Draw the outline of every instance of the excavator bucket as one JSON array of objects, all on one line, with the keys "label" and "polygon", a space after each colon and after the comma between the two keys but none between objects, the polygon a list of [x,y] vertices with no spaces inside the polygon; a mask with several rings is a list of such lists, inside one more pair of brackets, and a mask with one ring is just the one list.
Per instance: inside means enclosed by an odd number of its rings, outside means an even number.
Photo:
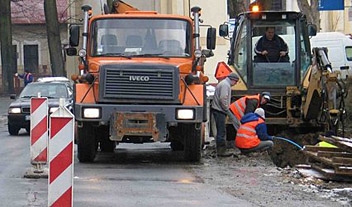
[{"label": "excavator bucket", "polygon": [[228,65],[226,63],[222,61],[217,64],[217,67],[215,73],[215,78],[219,81],[227,77],[232,71]]}]

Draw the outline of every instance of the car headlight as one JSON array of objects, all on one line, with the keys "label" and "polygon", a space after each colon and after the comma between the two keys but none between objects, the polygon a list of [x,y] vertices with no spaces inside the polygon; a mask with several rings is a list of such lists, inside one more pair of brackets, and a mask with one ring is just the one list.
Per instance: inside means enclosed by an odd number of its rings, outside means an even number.
[{"label": "car headlight", "polygon": [[56,109],[57,111],[59,107],[51,107],[49,110],[49,112],[50,114],[56,111]]},{"label": "car headlight", "polygon": [[100,116],[100,109],[98,108],[83,108],[83,118],[99,118]]},{"label": "car headlight", "polygon": [[14,108],[9,108],[8,113],[11,114],[16,114],[21,113],[21,108],[16,108],[18,107]]},{"label": "car headlight", "polygon": [[176,112],[176,119],[191,120],[195,119],[194,118],[194,109],[177,109]]}]

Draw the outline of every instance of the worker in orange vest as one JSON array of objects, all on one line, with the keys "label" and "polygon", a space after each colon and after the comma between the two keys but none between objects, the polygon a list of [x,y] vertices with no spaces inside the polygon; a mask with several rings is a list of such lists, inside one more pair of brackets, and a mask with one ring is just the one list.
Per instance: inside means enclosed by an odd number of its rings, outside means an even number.
[{"label": "worker in orange vest", "polygon": [[240,149],[242,153],[248,153],[258,151],[264,151],[273,148],[273,137],[267,134],[267,127],[265,123],[265,111],[261,108],[257,108],[254,113],[248,113],[242,117],[240,126],[237,132],[235,142],[235,146]]},{"label": "worker in orange vest", "polygon": [[233,102],[230,106],[230,110],[234,115],[236,119],[233,121],[235,130],[237,130],[240,126],[240,121],[243,116],[248,113],[251,112],[253,113],[257,108],[263,106],[269,102],[271,97],[271,96],[270,92],[263,92],[260,94],[248,96],[244,96]]}]

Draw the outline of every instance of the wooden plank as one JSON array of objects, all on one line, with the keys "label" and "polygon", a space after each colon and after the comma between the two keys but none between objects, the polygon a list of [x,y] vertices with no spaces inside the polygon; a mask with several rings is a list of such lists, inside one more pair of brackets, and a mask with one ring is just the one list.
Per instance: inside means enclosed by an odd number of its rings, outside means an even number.
[{"label": "wooden plank", "polygon": [[330,152],[328,151],[335,152],[344,152],[344,150],[338,148],[324,147],[317,146],[313,145],[305,145],[305,147],[304,151],[315,151],[313,152],[322,151],[326,151]]},{"label": "wooden plank", "polygon": [[341,157],[352,158],[352,153],[344,152],[339,152],[323,151],[318,151],[317,154],[317,156],[321,157],[325,157],[329,158],[334,157]]},{"label": "wooden plank", "polygon": [[339,165],[337,164],[341,165],[342,164],[346,166],[347,165],[352,166],[352,158],[340,157],[332,157],[332,161],[335,165]]},{"label": "wooden plank", "polygon": [[336,146],[341,149],[345,151],[350,152],[352,153],[352,144],[351,142],[341,141],[340,141],[336,139],[331,137],[327,137],[320,135],[318,139],[329,143]]},{"label": "wooden plank", "polygon": [[352,143],[352,139],[350,138],[346,138],[335,136],[331,136],[331,138],[338,140],[336,141],[341,141],[348,142]]},{"label": "wooden plank", "polygon": [[306,177],[310,177],[312,176],[323,180],[330,181],[348,182],[352,182],[352,177],[348,175],[337,175],[333,169],[327,168],[321,167],[323,166],[316,165],[312,164],[314,165],[297,165],[295,166],[300,173],[304,176]]},{"label": "wooden plank", "polygon": [[304,154],[308,156],[310,158],[316,161],[318,161],[330,166],[334,166],[332,165],[334,164],[331,159],[325,157],[321,157],[317,156],[317,153],[306,151],[304,151]]},{"label": "wooden plank", "polygon": [[338,166],[340,167],[336,167],[335,170],[336,174],[348,176],[351,176],[352,178],[352,166]]}]

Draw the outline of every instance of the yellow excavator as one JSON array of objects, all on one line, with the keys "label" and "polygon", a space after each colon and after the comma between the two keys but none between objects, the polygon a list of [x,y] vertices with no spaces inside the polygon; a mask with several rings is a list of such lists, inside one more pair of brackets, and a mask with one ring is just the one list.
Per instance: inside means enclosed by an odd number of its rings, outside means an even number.
[{"label": "yellow excavator", "polygon": [[[309,37],[315,35],[316,31],[313,25],[307,24],[305,16],[299,12],[277,11],[259,11],[257,12],[246,12],[239,15],[236,19],[233,35],[230,39],[230,47],[228,60],[227,64],[218,64],[226,69],[217,68],[216,72],[222,75],[216,74],[216,77],[224,76],[223,71],[236,72],[240,77],[240,81],[233,89],[233,100],[245,95],[252,94],[257,94],[263,91],[269,91],[272,95],[272,101],[265,106],[268,124],[275,125],[277,130],[280,130],[280,126],[284,127],[292,127],[310,130],[314,128],[331,130],[335,133],[339,133],[345,112],[344,99],[346,90],[342,81],[339,77],[340,71],[332,71],[331,63],[329,62],[326,48],[310,48]],[[275,27],[278,35],[287,43],[289,50],[289,61],[281,62],[269,62],[271,61],[259,62],[255,61],[255,55],[254,48],[257,41],[264,33],[266,27]],[[228,35],[228,24],[220,25],[220,33],[223,37]]]},{"label": "yellow excavator", "polygon": [[[301,134],[315,132],[327,132],[341,136],[344,132],[344,123],[346,112],[344,99],[346,95],[345,85],[339,77],[339,71],[333,71],[327,55],[327,48],[311,48],[309,38],[316,35],[316,26],[307,23],[306,16],[299,12],[287,11],[250,11],[239,14],[232,23],[234,29],[230,38],[230,46],[227,63],[218,64],[216,77],[220,78],[230,72],[236,72],[240,77],[240,82],[232,89],[233,101],[245,95],[252,95],[267,91],[271,93],[271,101],[263,107],[266,113],[266,123],[268,124],[270,133],[274,135],[289,131],[293,134]],[[257,61],[256,54],[254,49],[257,42],[263,35],[268,27],[275,28],[275,32],[285,41],[288,47],[288,60],[268,61]],[[229,31],[229,24],[220,25],[220,36],[228,37]],[[233,137],[235,135],[227,135]]]}]

